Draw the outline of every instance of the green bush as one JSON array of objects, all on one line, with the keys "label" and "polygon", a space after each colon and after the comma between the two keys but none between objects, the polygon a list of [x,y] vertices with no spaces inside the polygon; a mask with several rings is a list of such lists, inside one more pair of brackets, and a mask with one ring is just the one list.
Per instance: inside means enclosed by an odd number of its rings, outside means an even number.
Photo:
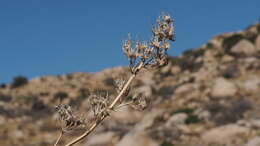
[{"label": "green bush", "polygon": [[2,94],[0,92],[0,101],[6,102],[10,102],[12,99],[12,97],[8,95]]},{"label": "green bush", "polygon": [[2,83],[1,85],[0,83],[0,88],[6,88],[6,84]]},{"label": "green bush", "polygon": [[206,51],[202,49],[198,49],[196,50],[188,50],[184,52],[182,57],[170,57],[170,60],[173,65],[177,65],[178,66],[183,70],[188,70],[192,72],[195,72],[199,70],[203,64],[202,62],[195,62],[196,58],[200,56],[203,56],[205,52]]},{"label": "green bush", "polygon": [[11,84],[11,88],[15,88],[20,87],[28,83],[28,79],[26,77],[22,76],[18,76],[14,78]]},{"label": "green bush", "polygon": [[165,141],[159,146],[174,146],[172,143]]},{"label": "green bush", "polygon": [[257,23],[257,29],[259,35],[260,33],[260,22],[258,25]]},{"label": "green bush", "polygon": [[183,113],[187,114],[188,116],[189,117],[185,120],[185,124],[191,124],[200,122],[201,120],[198,116],[193,114],[194,110],[195,109],[187,108],[183,108],[185,109],[180,109],[172,113],[172,114]]},{"label": "green bush", "polygon": [[211,119],[213,121],[218,125],[223,125],[236,122],[242,118],[245,112],[252,108],[252,107],[251,103],[247,100],[243,99],[239,99],[230,103],[229,105],[223,105],[218,102],[211,102],[207,107],[212,116]]},{"label": "green bush", "polygon": [[244,38],[243,35],[239,34],[235,34],[225,39],[224,40],[222,45],[225,51],[226,52],[230,53],[230,49],[237,43],[242,39]]},{"label": "green bush", "polygon": [[68,97],[68,94],[67,93],[63,91],[60,91],[54,94],[54,99],[60,99],[61,101]]},{"label": "green bush", "polygon": [[190,124],[197,123],[201,121],[201,119],[198,119],[200,118],[196,115],[189,115],[187,119],[185,120],[185,124]]},{"label": "green bush", "polygon": [[107,78],[103,80],[103,81],[105,85],[109,86],[113,86],[114,84],[114,79],[110,77]]},{"label": "green bush", "polygon": [[185,109],[180,109],[172,113],[173,114],[181,113],[192,114],[194,111],[194,109],[188,108],[183,108]]},{"label": "green bush", "polygon": [[237,64],[230,64],[226,69],[221,72],[221,75],[226,78],[228,79],[238,77],[240,74],[240,70]]},{"label": "green bush", "polygon": [[70,105],[75,106],[79,106],[83,100],[87,98],[87,97],[91,95],[90,94],[91,92],[86,88],[81,88],[77,91],[79,92],[79,96],[78,96],[75,98],[70,100]]}]

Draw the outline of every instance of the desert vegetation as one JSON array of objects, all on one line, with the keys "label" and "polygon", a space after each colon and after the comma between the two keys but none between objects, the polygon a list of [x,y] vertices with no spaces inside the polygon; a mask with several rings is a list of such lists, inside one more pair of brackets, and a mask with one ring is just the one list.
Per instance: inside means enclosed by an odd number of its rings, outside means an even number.
[{"label": "desert vegetation", "polygon": [[[130,86],[135,77],[139,74],[140,70],[148,68],[158,68],[166,65],[168,62],[167,50],[170,49],[170,45],[169,41],[174,41],[174,34],[173,19],[167,14],[162,14],[158,19],[156,24],[152,30],[152,34],[151,41],[139,41],[134,42],[129,35],[129,40],[125,41],[123,45],[123,51],[125,55],[129,61],[129,67],[131,75],[128,80],[120,79],[115,80],[116,89],[119,94],[115,97],[111,97],[107,94],[103,95],[99,93],[90,95],[89,100],[94,117],[94,122],[90,124],[87,130],[81,135],[67,144],[65,146],[71,146],[77,143],[83,139],[87,136],[107,117],[112,113],[110,112],[115,112],[121,107],[130,105],[138,109],[143,109],[147,106],[147,102],[145,98],[138,95],[128,98],[126,98],[131,90]],[[84,119],[77,117],[74,115],[70,106],[61,104],[55,107],[60,116],[61,126],[61,131],[59,137],[54,145],[56,146],[59,142],[62,137],[63,133],[70,131],[77,127],[83,125],[87,125],[84,123]],[[69,95],[63,92],[59,92],[55,94],[55,98],[65,98]]]}]

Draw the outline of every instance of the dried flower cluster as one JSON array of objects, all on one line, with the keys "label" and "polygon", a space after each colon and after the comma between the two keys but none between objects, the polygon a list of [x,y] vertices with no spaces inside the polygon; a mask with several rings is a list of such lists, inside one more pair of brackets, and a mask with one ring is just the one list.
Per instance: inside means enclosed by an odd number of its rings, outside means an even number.
[{"label": "dried flower cluster", "polygon": [[159,17],[157,21],[157,25],[153,28],[152,33],[153,31],[153,35],[150,42],[144,42],[138,41],[134,43],[130,38],[124,42],[123,47],[124,54],[127,56],[130,62],[130,68],[132,73],[136,73],[139,70],[138,67],[141,63],[144,67],[152,66],[150,67],[159,67],[167,64],[167,51],[170,47],[169,39],[170,40],[174,41],[174,30],[173,21],[169,15],[163,15]]},{"label": "dried flower cluster", "polygon": [[108,110],[109,102],[110,102],[108,94],[104,98],[101,94],[97,95],[99,94],[94,94],[89,97],[89,101],[96,120],[99,121],[101,121],[99,120],[103,118],[101,117],[108,116],[109,114]]},{"label": "dried flower cluster", "polygon": [[138,97],[137,95],[133,97],[132,100],[133,101],[131,105],[131,107],[132,107],[137,110],[144,110],[148,105],[148,99],[146,97],[139,95]]},{"label": "dried flower cluster", "polygon": [[85,125],[84,120],[85,119],[82,119],[76,116],[73,112],[70,106],[68,105],[59,105],[54,108],[58,111],[56,112],[58,112],[61,124],[62,131],[65,132],[69,131],[81,126]]},{"label": "dried flower cluster", "polygon": [[[111,113],[124,106],[128,106],[132,107],[136,109],[143,110],[147,107],[148,103],[147,98],[140,95],[136,95],[130,98],[124,98],[129,97],[130,87],[131,83],[141,69],[149,67],[159,67],[167,64],[167,51],[170,47],[169,40],[174,41],[174,32],[173,21],[169,15],[161,15],[157,21],[157,25],[152,29],[153,34],[150,42],[144,42],[138,41],[134,43],[130,38],[123,44],[123,48],[124,54],[128,57],[129,61],[129,66],[132,74],[128,80],[120,79],[115,80],[115,84],[118,95],[115,97],[111,98],[108,94],[104,95],[100,94],[92,94],[89,98],[90,105],[92,110],[94,114],[94,123],[80,136],[70,142],[65,146],[71,146],[77,143],[83,139],[87,136]],[[73,113],[70,106],[64,105],[60,105],[56,107],[56,108],[60,116],[60,118],[63,124],[61,134],[56,142],[55,146],[56,146],[61,138],[64,131],[72,130],[76,127],[84,124],[83,120],[78,119]]]}]

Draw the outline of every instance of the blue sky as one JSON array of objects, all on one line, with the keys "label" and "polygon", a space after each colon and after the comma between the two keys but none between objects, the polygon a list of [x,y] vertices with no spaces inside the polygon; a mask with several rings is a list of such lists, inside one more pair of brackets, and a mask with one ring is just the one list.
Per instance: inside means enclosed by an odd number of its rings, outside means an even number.
[{"label": "blue sky", "polygon": [[139,38],[144,40],[149,39],[151,28],[159,14],[163,11],[172,15],[175,20],[176,28],[176,42],[172,44],[172,48],[168,54],[175,56],[187,49],[196,48],[207,42],[212,37],[220,33],[240,30],[245,28],[249,25],[257,22],[260,17],[260,0],[193,0],[98,0],[13,0],[0,0],[0,83],[10,82],[14,76],[21,75],[31,78],[44,75],[53,75],[64,74],[74,72],[96,72],[106,68],[117,66],[127,65],[127,59],[122,55],[121,47],[123,40],[127,38],[127,34],[130,32],[134,38]]}]

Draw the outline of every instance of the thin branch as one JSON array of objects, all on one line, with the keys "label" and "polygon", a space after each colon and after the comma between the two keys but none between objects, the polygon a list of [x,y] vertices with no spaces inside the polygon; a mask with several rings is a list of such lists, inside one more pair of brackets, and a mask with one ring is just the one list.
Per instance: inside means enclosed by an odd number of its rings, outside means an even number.
[{"label": "thin branch", "polygon": [[144,63],[142,62],[141,62],[134,72],[134,74],[132,74],[132,75],[124,86],[124,87],[112,103],[109,107],[109,109],[113,110],[111,109],[113,109],[115,105],[122,96],[127,89],[130,85],[132,81],[135,77],[138,71],[143,67]]},{"label": "thin branch", "polygon": [[57,140],[54,145],[55,146],[57,146],[60,140],[61,140],[61,136],[62,137],[64,132],[63,131],[62,129],[60,133],[60,134]]}]

